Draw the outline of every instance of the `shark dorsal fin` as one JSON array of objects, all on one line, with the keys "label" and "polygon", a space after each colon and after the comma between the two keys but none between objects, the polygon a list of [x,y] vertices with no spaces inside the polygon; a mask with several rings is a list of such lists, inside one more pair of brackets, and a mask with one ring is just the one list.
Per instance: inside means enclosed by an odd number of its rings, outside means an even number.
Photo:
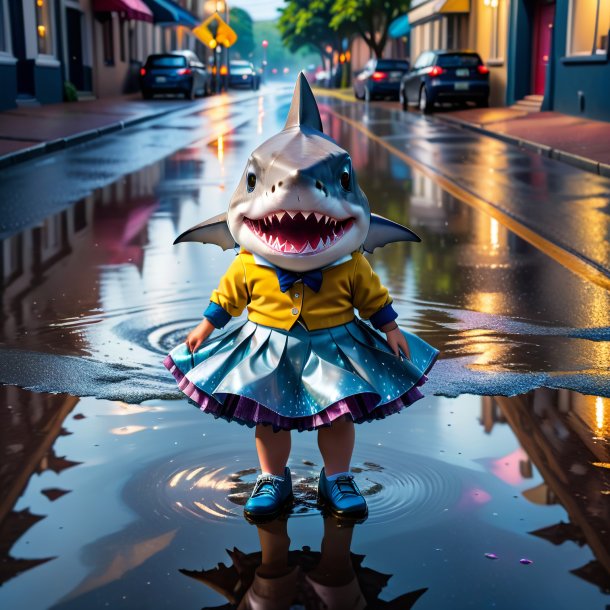
[{"label": "shark dorsal fin", "polygon": [[294,91],[290,108],[284,129],[288,129],[296,126],[307,127],[323,132],[323,128],[317,104],[309,84],[303,72],[300,71]]}]

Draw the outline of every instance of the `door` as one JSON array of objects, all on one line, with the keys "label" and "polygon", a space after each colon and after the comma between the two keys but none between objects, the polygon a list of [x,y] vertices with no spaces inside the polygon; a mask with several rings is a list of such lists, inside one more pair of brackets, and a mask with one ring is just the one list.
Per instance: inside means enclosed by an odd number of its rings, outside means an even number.
[{"label": "door", "polygon": [[67,28],[67,39],[68,63],[69,79],[79,91],[84,90],[83,49],[82,40],[82,13],[78,10],[71,8],[66,8]]},{"label": "door", "polygon": [[555,12],[555,3],[539,3],[536,7],[534,20],[533,61],[532,72],[533,78],[532,89],[534,94],[539,95],[544,95],[546,79],[547,67],[550,59],[551,49],[551,41],[553,29]]}]

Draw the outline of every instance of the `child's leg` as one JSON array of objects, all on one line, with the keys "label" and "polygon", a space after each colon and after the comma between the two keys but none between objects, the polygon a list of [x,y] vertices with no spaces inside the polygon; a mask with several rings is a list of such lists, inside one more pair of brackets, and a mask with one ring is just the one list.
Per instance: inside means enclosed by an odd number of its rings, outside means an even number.
[{"label": "child's leg", "polygon": [[334,421],[330,427],[323,427],[318,429],[318,445],[323,458],[326,476],[330,476],[340,472],[348,472],[355,441],[355,429],[353,421],[348,416]]},{"label": "child's leg", "polygon": [[262,471],[271,474],[279,476],[284,476],[286,466],[291,448],[291,436],[290,431],[283,430],[274,433],[272,426],[260,424],[256,426],[256,435],[255,433],[257,451],[260,464]]}]

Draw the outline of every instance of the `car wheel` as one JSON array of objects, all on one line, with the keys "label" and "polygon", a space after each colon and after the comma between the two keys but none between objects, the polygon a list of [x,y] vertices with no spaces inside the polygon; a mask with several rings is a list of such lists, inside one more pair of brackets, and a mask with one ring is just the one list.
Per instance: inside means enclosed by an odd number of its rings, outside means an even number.
[{"label": "car wheel", "polygon": [[185,93],[185,99],[192,100],[190,101],[195,100],[196,96],[196,92],[194,84],[189,91]]},{"label": "car wheel", "polygon": [[143,92],[142,90],[142,95],[143,99],[147,100],[152,99],[153,95],[152,92],[144,90]]},{"label": "car wheel", "polygon": [[482,108],[486,108],[489,107],[489,99],[487,98],[483,99],[481,99],[476,101],[476,107]]},{"label": "car wheel", "polygon": [[430,113],[432,109],[432,104],[428,96],[425,86],[422,86],[421,91],[420,89],[419,103],[418,105],[421,112],[425,114]]}]

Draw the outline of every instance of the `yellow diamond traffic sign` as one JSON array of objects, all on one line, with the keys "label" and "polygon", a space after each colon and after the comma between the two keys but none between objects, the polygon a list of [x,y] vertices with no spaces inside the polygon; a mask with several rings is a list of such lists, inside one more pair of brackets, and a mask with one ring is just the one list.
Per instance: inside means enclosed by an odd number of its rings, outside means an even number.
[{"label": "yellow diamond traffic sign", "polygon": [[[220,15],[216,12],[201,23],[192,30],[193,34],[205,45],[213,48],[219,44],[228,47],[232,46],[237,40],[237,33],[224,21]],[[215,35],[213,32],[215,29]]]}]

